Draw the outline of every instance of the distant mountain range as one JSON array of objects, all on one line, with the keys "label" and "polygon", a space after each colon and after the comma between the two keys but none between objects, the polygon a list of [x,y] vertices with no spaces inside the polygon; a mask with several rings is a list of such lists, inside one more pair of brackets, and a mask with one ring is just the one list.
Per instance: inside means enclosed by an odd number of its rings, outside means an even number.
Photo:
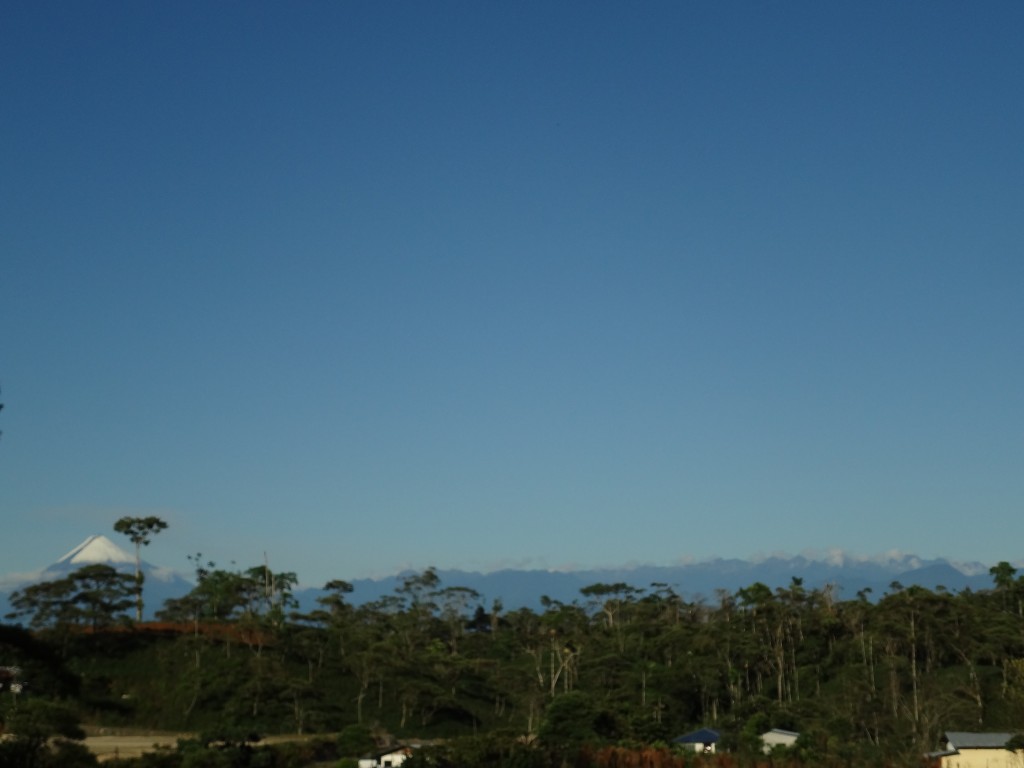
[{"label": "distant mountain range", "polygon": [[[579,591],[588,585],[624,583],[638,589],[650,590],[653,584],[665,584],[688,600],[714,600],[719,589],[731,593],[760,581],[771,588],[787,587],[798,577],[807,591],[831,585],[837,600],[854,599],[861,590],[868,590],[869,599],[879,599],[897,583],[905,587],[915,585],[934,590],[942,586],[950,592],[988,590],[993,584],[988,566],[978,563],[957,564],[945,559],[923,560],[911,555],[866,559],[834,555],[822,560],[800,556],[776,557],[759,560],[717,559],[672,566],[638,566],[626,568],[571,571],[507,570],[484,573],[453,570],[437,570],[442,585],[473,588],[481,595],[487,608],[494,599],[500,599],[506,610],[520,607],[539,608],[541,596],[567,603],[584,599]],[[392,593],[412,571],[381,579],[354,580],[350,601],[357,604],[372,601]],[[303,607],[312,606],[322,590],[306,589],[297,593]]]},{"label": "distant mountain range", "polygon": [[[794,578],[800,578],[805,589],[819,589],[831,584],[838,600],[852,599],[864,589],[872,600],[882,597],[896,582],[905,587],[915,585],[934,590],[942,586],[951,592],[988,590],[993,585],[988,566],[980,563],[954,563],[946,559],[923,560],[913,555],[894,555],[869,559],[834,553],[820,559],[802,556],[769,558],[756,560],[718,559],[672,566],[639,566],[626,568],[571,571],[503,570],[486,573],[452,570],[437,570],[442,587],[467,587],[479,593],[486,608],[499,599],[507,611],[522,607],[539,609],[541,596],[566,603],[583,599],[580,589],[598,583],[623,583],[638,589],[650,590],[652,584],[665,584],[688,600],[714,600],[719,589],[732,593],[759,581],[773,589],[789,586]],[[24,585],[61,578],[84,565],[101,562],[134,574],[135,557],[105,537],[93,535],[51,565],[38,572],[18,579],[0,577],[0,618],[10,611],[7,598],[10,592]],[[167,599],[184,596],[195,584],[181,574],[143,561],[145,614],[150,619]],[[413,572],[404,572],[383,579],[354,579],[350,602],[360,605],[390,594]],[[302,610],[313,609],[324,590],[307,587],[294,592]]]}]

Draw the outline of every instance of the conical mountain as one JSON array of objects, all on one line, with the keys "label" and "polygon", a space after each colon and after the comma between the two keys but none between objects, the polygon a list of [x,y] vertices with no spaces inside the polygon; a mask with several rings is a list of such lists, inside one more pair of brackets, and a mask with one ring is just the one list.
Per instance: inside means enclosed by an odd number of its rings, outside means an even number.
[{"label": "conical mountain", "polygon": [[103,535],[92,535],[57,561],[57,565],[64,564],[79,566],[98,563],[114,565],[118,565],[126,563],[134,565],[135,559],[132,554],[119,547],[113,542]]},{"label": "conical mountain", "polygon": [[[82,542],[45,569],[42,574],[44,578],[61,577],[87,565],[104,564],[115,568],[119,571],[135,573],[135,556],[133,552],[128,552],[103,535],[91,535]],[[155,566],[143,560],[141,566],[147,582],[151,577],[156,578],[166,570]]]}]

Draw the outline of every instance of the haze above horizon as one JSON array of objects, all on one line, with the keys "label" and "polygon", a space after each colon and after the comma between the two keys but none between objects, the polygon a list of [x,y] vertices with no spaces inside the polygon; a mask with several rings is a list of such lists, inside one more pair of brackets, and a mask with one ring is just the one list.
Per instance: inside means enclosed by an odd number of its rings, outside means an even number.
[{"label": "haze above horizon", "polygon": [[182,572],[195,552],[223,567],[270,563],[311,583],[415,569],[584,568],[834,550],[870,555],[893,551],[991,564],[1018,560],[1024,496],[1024,258],[1024,47],[1024,6],[1018,3],[707,3],[326,4],[84,3],[10,4],[1,9],[0,230],[0,507],[5,543],[0,573],[34,571],[91,533],[128,546],[111,528],[119,517],[157,515],[169,523],[142,555]]},{"label": "haze above horizon", "polygon": [[[700,573],[699,587],[717,574],[726,581],[712,588],[724,587],[726,582],[735,582],[738,573],[741,583],[749,584],[742,579],[777,578],[784,573],[783,584],[791,578],[805,578],[807,569],[813,567],[820,582],[822,572],[838,574],[845,569],[851,569],[863,578],[864,568],[876,568],[875,577],[883,573],[900,574],[905,578],[908,573],[929,571],[935,567],[952,568],[965,577],[991,576],[991,566],[982,563],[958,561],[948,558],[923,559],[910,553],[891,552],[869,557],[834,550],[827,552],[807,552],[796,555],[778,553],[761,558],[709,558],[669,564],[635,563],[626,566],[576,570],[552,570],[504,569],[488,571],[471,571],[457,568],[437,569],[443,583],[454,574],[481,576],[540,574],[576,575],[588,573],[596,580],[626,578],[634,582],[654,571]],[[0,600],[6,592],[53,578],[54,573],[98,563],[134,568],[135,556],[103,534],[92,534],[62,556],[30,572],[0,573]],[[167,566],[156,560],[142,558],[142,565],[157,581],[166,582],[179,578],[195,583],[195,574]],[[393,582],[405,573],[414,572],[408,569],[374,577],[353,578],[356,584],[372,581]],[[319,589],[318,585],[296,573],[298,590]],[[763,566],[771,568],[770,575],[756,570]],[[693,594],[693,585],[688,575],[682,583],[690,586]],[[1012,564],[1024,567],[1024,559]],[[226,570],[246,570],[235,566]]]}]

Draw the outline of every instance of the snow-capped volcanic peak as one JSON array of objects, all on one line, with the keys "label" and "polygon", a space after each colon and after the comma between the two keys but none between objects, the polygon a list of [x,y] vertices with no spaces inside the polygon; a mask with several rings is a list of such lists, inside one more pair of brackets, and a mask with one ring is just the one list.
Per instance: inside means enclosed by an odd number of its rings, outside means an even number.
[{"label": "snow-capped volcanic peak", "polygon": [[89,537],[79,545],[61,558],[57,563],[81,564],[104,563],[135,563],[135,557],[119,547],[103,535],[94,535]]}]

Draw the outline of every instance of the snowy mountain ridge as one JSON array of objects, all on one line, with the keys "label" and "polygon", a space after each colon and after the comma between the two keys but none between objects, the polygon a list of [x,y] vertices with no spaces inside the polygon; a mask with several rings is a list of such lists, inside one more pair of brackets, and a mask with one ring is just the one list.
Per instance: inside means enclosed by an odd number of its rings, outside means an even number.
[{"label": "snowy mountain ridge", "polygon": [[134,564],[135,560],[134,556],[119,547],[113,542],[103,535],[93,535],[88,537],[80,544],[62,557],[58,559],[57,564],[67,563],[77,565],[82,565],[100,563],[129,563]]}]

